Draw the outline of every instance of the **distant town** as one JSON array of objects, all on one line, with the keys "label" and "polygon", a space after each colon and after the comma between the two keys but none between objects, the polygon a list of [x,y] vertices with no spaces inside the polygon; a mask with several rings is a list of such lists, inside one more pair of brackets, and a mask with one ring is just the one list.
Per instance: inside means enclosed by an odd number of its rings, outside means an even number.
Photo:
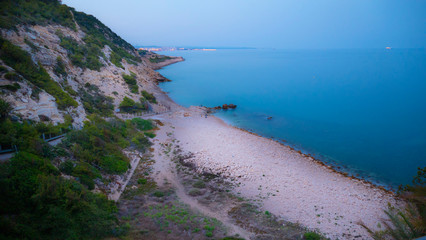
[{"label": "distant town", "polygon": [[186,51],[190,50],[195,51],[215,51],[218,49],[208,48],[193,48],[175,47],[141,47],[137,49],[139,50],[143,50],[152,52],[167,51]]}]

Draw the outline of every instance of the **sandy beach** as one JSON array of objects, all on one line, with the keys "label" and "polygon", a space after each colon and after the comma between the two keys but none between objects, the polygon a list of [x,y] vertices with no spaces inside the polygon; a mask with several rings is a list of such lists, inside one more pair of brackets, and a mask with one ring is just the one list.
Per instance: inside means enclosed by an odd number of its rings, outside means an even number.
[{"label": "sandy beach", "polygon": [[386,217],[383,210],[387,208],[388,203],[397,204],[394,195],[363,181],[352,179],[336,172],[320,164],[311,158],[301,154],[290,148],[272,140],[258,136],[228,125],[218,118],[210,115],[206,118],[204,113],[205,109],[197,107],[192,107],[188,109],[177,108],[175,112],[156,117],[173,130],[168,136],[175,139],[185,152],[192,153],[193,157],[187,160],[195,164],[200,172],[206,171],[221,175],[236,184],[235,191],[242,197],[251,199],[263,207],[264,211],[269,211],[283,219],[319,231],[332,239],[371,239],[367,232],[359,225],[361,221],[369,227],[375,229],[380,221]]}]

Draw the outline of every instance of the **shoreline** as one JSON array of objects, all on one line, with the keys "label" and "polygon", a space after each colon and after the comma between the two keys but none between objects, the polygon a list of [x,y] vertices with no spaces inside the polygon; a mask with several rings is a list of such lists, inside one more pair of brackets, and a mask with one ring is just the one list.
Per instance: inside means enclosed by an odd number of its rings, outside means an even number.
[{"label": "shoreline", "polygon": [[395,196],[396,198],[396,192],[390,185],[388,190],[386,187],[367,179],[360,177],[354,176],[349,173],[342,170],[335,168],[345,168],[351,170],[345,166],[341,166],[329,164],[320,159],[316,158],[316,157],[309,153],[308,154],[304,153],[300,150],[297,150],[293,147],[285,143],[286,141],[285,139],[279,140],[256,133],[255,132],[226,123],[221,117],[213,116],[223,121],[227,125],[234,128],[239,130],[259,137],[268,139],[288,148],[295,153],[307,158],[321,166],[323,166],[329,169],[334,172],[352,180],[360,181],[362,183],[371,185],[372,188],[377,188]]},{"label": "shoreline", "polygon": [[[322,161],[296,150],[280,141],[228,124],[221,118],[214,116],[204,117],[205,108],[193,107],[186,108],[179,105],[169,97],[167,98],[176,105],[173,112],[161,116],[160,120],[165,121],[175,128],[176,136],[185,151],[195,155],[189,160],[201,172],[205,171],[214,173],[226,178],[232,179],[238,183],[236,190],[244,197],[260,203],[265,209],[287,221],[300,224],[313,230],[317,229],[332,239],[355,239],[361,235],[363,240],[371,237],[359,224],[360,220],[373,229],[377,229],[377,224],[387,217],[384,213],[388,202],[397,207],[401,203],[393,192],[366,180],[335,169]],[[159,88],[161,94],[168,95]],[[277,192],[269,192],[273,187]],[[254,147],[260,151],[253,151]],[[270,176],[271,171],[276,173]]]}]

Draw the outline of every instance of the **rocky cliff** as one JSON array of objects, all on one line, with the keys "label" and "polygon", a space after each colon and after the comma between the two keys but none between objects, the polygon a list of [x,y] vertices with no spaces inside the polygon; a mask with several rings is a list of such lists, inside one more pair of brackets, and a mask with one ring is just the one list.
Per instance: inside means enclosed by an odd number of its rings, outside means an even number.
[{"label": "rocky cliff", "polygon": [[[81,125],[88,114],[97,113],[107,116],[119,111],[119,107],[125,97],[129,98],[136,102],[145,102],[152,111],[162,111],[169,108],[174,104],[157,86],[158,81],[168,81],[154,70],[166,65],[183,60],[182,58],[166,57],[143,51],[138,51],[125,41],[119,37],[94,17],[74,10],[55,1],[39,6],[28,5],[25,1],[18,1],[22,12],[17,19],[15,1],[6,1],[1,7],[2,17],[0,27],[1,38],[0,63],[0,89],[1,97],[12,104],[13,109],[12,114],[16,118],[49,121],[56,123],[63,122],[66,115],[71,116],[74,125]],[[40,8],[52,5],[61,13],[49,10],[49,17],[34,20],[32,16],[26,14],[33,8]],[[148,101],[142,91],[146,94],[151,94],[159,101]],[[45,77],[40,80],[38,75],[43,75],[43,71],[48,73]],[[30,73],[29,68],[29,64],[34,70]],[[32,59],[26,62],[25,58]]]}]

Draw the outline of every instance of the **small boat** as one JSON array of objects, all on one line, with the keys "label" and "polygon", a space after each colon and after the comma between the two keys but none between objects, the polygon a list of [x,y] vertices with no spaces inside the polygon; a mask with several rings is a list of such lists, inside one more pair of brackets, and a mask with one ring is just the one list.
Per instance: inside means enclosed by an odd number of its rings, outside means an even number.
[{"label": "small boat", "polygon": [[390,47],[386,47],[387,50],[393,49]]}]

